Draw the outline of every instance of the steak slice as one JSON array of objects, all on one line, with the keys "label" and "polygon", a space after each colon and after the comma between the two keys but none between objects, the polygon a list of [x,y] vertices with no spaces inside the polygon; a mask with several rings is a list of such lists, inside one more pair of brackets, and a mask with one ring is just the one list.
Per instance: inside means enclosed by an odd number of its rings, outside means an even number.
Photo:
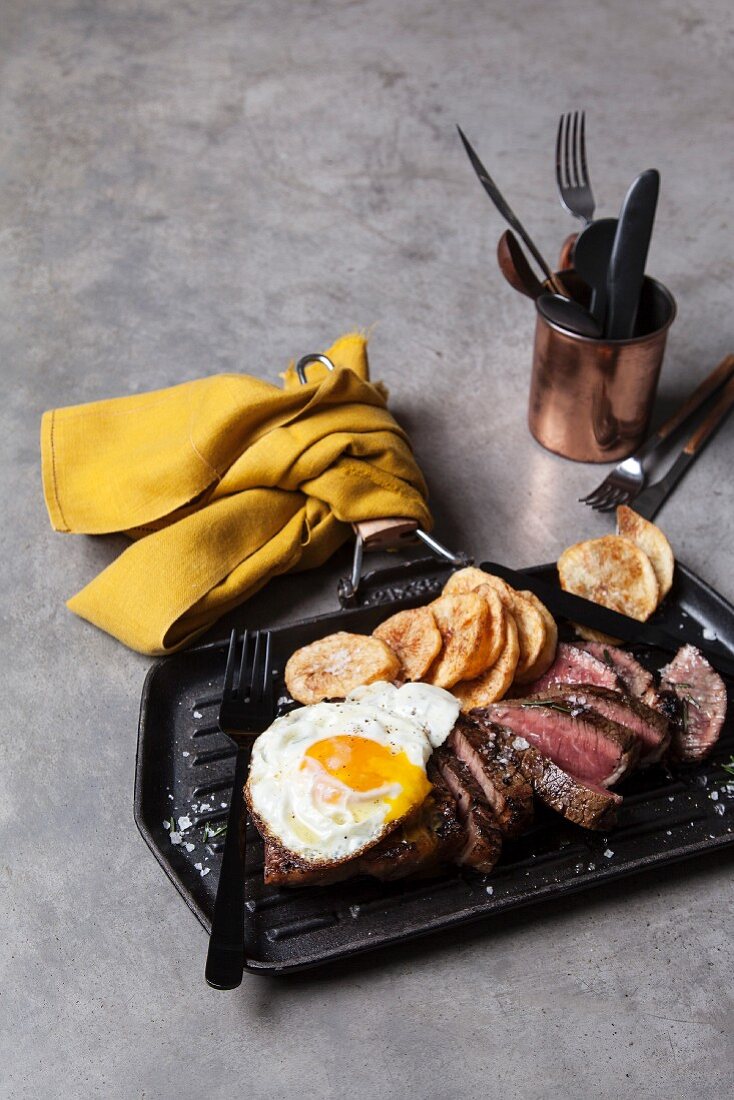
[{"label": "steak slice", "polygon": [[679,720],[674,726],[670,755],[681,761],[698,761],[704,758],[717,742],[726,717],[727,705],[727,691],[723,680],[697,648],[689,644],[682,647],[670,663],[661,670],[661,691],[672,692],[679,702]]},{"label": "steak slice", "polygon": [[569,704],[575,717],[591,711],[631,730],[641,743],[641,762],[652,762],[660,759],[669,745],[671,734],[670,723],[663,713],[648,706],[639,699],[623,693],[591,685],[558,685],[548,692],[537,695],[534,699]]},{"label": "steak slice", "polygon": [[473,721],[460,717],[447,742],[452,751],[468,768],[493,811],[501,832],[508,837],[517,836],[531,825],[534,815],[532,787],[518,766],[508,757],[496,754],[494,745]]},{"label": "steak slice", "polygon": [[531,683],[522,686],[523,696],[526,697],[550,689],[553,685],[561,683],[582,683],[605,687],[612,690],[619,690],[620,683],[616,670],[587,650],[561,641],[558,645],[554,662],[543,675]]},{"label": "steak slice", "polygon": [[524,738],[562,769],[583,780],[607,787],[621,780],[635,764],[639,755],[639,742],[629,729],[590,710],[578,715],[572,706],[563,701],[539,701],[529,698],[489,704],[483,711],[489,719],[510,729]]},{"label": "steak slice", "polygon": [[617,808],[622,802],[621,796],[589,781],[582,781],[564,771],[533,747],[522,737],[495,725],[477,716],[476,721],[489,749],[493,748],[500,759],[505,759],[522,772],[537,796],[543,803],[572,823],[591,830],[605,829],[615,825]]},{"label": "steak slice", "polygon": [[579,649],[589,653],[612,669],[618,677],[622,685],[629,694],[638,698],[645,699],[650,691],[654,691],[654,678],[652,673],[641,665],[630,653],[618,647],[596,642],[586,642],[578,645]]},{"label": "steak slice", "polygon": [[384,881],[396,880],[415,873],[431,874],[452,859],[465,843],[466,835],[453,798],[440,782],[429,794],[418,811],[366,852],[352,860],[317,867],[283,848],[272,835],[265,835],[264,879],[266,883],[291,886],[326,885],[360,875],[369,875]]},{"label": "steak slice", "polygon": [[443,782],[453,798],[465,831],[465,842],[454,855],[454,861],[460,865],[468,866],[484,874],[491,872],[499,859],[502,848],[502,837],[497,821],[483,796],[482,791],[465,764],[445,747],[435,752],[429,765],[429,774],[435,787]]}]

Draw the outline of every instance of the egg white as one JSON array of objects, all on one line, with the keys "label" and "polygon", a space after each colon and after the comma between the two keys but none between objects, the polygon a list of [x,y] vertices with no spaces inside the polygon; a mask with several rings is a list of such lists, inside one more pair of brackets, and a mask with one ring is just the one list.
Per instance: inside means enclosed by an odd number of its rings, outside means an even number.
[{"label": "egg white", "polygon": [[389,799],[401,790],[391,782],[367,792],[357,792],[330,776],[328,782],[333,792],[339,787],[337,800],[326,802],[318,795],[325,772],[305,750],[327,738],[346,734],[372,740],[397,753],[404,753],[410,763],[424,771],[432,750],[444,742],[458,718],[460,704],[450,693],[428,684],[412,683],[398,688],[388,683],[378,683],[354,690],[344,702],[322,703],[301,707],[276,720],[254,743],[247,787],[248,802],[261,827],[287,849],[311,863],[335,862],[350,859],[376,842],[397,820],[387,821],[390,810]]}]

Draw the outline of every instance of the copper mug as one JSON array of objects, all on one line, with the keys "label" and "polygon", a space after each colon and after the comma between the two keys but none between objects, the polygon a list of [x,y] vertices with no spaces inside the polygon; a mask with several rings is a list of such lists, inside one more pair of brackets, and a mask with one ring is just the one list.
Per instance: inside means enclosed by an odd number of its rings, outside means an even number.
[{"label": "copper mug", "polygon": [[[635,337],[624,340],[605,340],[581,336],[559,326],[537,313],[528,417],[530,432],[543,447],[566,458],[586,462],[608,462],[620,460],[631,454],[644,439],[652,410],[669,327],[675,318],[676,305],[672,295],[662,284],[646,276],[643,283]],[[588,304],[588,290],[572,269],[559,273],[570,294],[584,304]]]}]

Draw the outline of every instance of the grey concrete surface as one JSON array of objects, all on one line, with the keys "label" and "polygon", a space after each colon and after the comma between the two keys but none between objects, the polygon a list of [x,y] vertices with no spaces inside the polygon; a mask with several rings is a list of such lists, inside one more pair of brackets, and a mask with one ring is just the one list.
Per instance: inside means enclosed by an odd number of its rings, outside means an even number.
[{"label": "grey concrete surface", "polygon": [[[551,169],[558,112],[582,104],[589,111],[590,151],[600,213],[613,214],[633,174],[656,164],[664,182],[650,269],[674,290],[680,305],[662,380],[658,416],[731,349],[732,10],[723,0],[453,2],[370,0],[206,0],[3,0],[0,39],[0,301],[2,401],[2,649],[0,1095],[5,1098],[220,1098],[541,1098],[725,1096],[733,1091],[731,860],[707,860],[362,963],[289,982],[250,980],[237,993],[215,994],[202,981],[206,938],[148,852],[131,819],[138,694],[149,662],[71,616],[63,602],[119,550],[120,542],[53,535],[41,498],[37,437],[42,410],[237,369],[273,379],[291,357],[321,347],[352,327],[372,326],[372,373],[386,380],[431,484],[439,534],[446,542],[522,564],[551,559],[569,542],[606,531],[610,524],[574,503],[600,473],[547,455],[530,440],[524,422],[533,319],[530,307],[501,282],[492,257],[502,224],[473,179],[452,127],[460,121],[549,255],[574,225],[557,204]],[[733,599],[734,431],[724,430],[660,516],[680,558]],[[241,622],[263,625],[331,607],[343,558],[296,585],[284,578],[242,610]]]}]

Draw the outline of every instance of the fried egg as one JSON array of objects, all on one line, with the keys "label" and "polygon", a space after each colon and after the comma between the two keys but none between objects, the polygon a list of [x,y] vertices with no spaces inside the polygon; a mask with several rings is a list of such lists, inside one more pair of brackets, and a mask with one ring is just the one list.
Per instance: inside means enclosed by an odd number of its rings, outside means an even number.
[{"label": "fried egg", "polygon": [[337,862],[352,858],[369,847],[421,805],[431,788],[425,769],[432,749],[441,745],[453,728],[459,713],[459,702],[446,690],[422,683],[408,683],[399,688],[382,682],[355,689],[343,702],[324,702],[301,707],[277,719],[254,743],[246,791],[248,804],[260,831],[303,860],[316,864]]}]

